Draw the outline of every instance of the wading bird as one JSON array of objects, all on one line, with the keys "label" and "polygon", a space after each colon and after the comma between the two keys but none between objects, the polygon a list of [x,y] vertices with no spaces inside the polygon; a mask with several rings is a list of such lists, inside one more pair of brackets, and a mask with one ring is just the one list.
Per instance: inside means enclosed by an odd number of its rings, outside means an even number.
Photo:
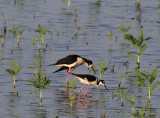
[{"label": "wading bird", "polygon": [[87,95],[88,90],[89,86],[89,85],[93,85],[98,86],[103,85],[108,91],[109,93],[109,91],[106,86],[105,83],[105,81],[103,80],[98,80],[98,78],[92,75],[86,74],[77,74],[71,73],[72,75],[80,80],[80,82],[84,84],[82,88],[79,90],[80,94],[84,95],[83,94],[81,91],[87,83],[88,85],[85,95]]},{"label": "wading bird", "polygon": [[[70,72],[71,72],[78,67],[84,64],[88,67],[91,68],[92,68],[93,63],[92,62],[92,61],[82,57],[78,55],[69,55],[63,58],[58,60],[55,64],[51,64],[51,65],[60,66],[62,67],[53,73],[58,72],[63,70],[67,70],[67,76],[68,74],[67,78],[67,82],[69,82],[69,76]],[[70,69],[73,68],[72,70]]]}]

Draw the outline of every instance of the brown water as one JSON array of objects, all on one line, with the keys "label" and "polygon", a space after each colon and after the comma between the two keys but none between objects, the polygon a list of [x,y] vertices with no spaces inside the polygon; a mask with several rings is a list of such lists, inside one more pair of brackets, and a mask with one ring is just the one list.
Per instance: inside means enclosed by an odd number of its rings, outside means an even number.
[{"label": "brown water", "polygon": [[[135,5],[136,0],[102,0],[99,5],[95,4],[95,0],[89,0],[71,1],[71,11],[68,13],[67,3],[64,3],[59,0],[16,0],[15,4],[13,0],[0,0],[0,8],[3,12],[7,23],[7,30],[11,30],[13,18],[16,26],[23,22],[24,31],[20,39],[20,46],[18,49],[16,43],[16,38],[13,39],[12,35],[8,33],[4,41],[4,47],[0,49],[0,103],[0,117],[3,118],[9,117],[30,118],[52,118],[56,116],[63,117],[89,117],[91,118],[104,117],[104,112],[106,117],[119,118],[132,117],[132,106],[124,101],[124,106],[121,108],[120,100],[116,97],[112,98],[112,92],[116,93],[115,91],[122,80],[117,73],[118,69],[123,73],[128,72],[132,73],[133,77],[130,77],[124,81],[124,88],[131,88],[123,98],[131,97],[136,93],[135,109],[138,110],[147,104],[147,87],[137,87],[134,81],[135,70],[136,66],[135,61],[125,55],[130,51],[135,51],[129,43],[124,41],[122,33],[118,29],[119,24],[123,24],[126,26],[131,23],[131,28],[128,32],[138,37],[141,25],[143,26],[144,37],[152,37],[152,40],[147,41],[148,47],[144,54],[140,57],[141,65],[140,71],[144,70],[150,72],[156,67],[160,65],[160,45],[159,36],[160,38],[160,9],[156,6],[160,3],[155,0],[152,1],[148,0],[142,1],[140,9],[137,9]],[[97,87],[91,86],[87,97],[77,95],[74,103],[71,105],[65,88],[61,87],[61,85],[66,85],[67,74],[63,71],[55,74],[50,73],[58,68],[46,65],[54,63],[59,59],[70,54],[77,54],[92,60],[97,67],[100,60],[103,59],[104,62],[110,69],[105,72],[102,76],[110,92],[107,92],[104,87]],[[41,109],[39,106],[39,95],[35,93],[31,93],[31,90],[39,91],[32,86],[26,80],[30,79],[34,71],[26,67],[33,66],[37,59],[41,59],[43,69],[47,74],[52,82],[48,89],[43,91],[43,105]],[[41,51],[38,57],[37,47],[32,45],[32,38],[38,36],[33,32],[37,28],[38,24],[45,26],[52,34],[47,33],[45,37],[45,42],[48,45],[45,51]],[[152,93],[151,100],[151,108],[146,110],[146,116],[160,117],[159,94],[160,87],[159,87]],[[13,92],[13,80],[5,70],[5,69],[10,68],[10,61],[14,59],[16,64],[19,64],[23,67],[17,77],[16,88],[16,92],[18,92],[18,96],[15,96]],[[76,73],[89,73],[86,66],[81,66],[73,72]],[[114,33],[112,39],[112,45],[110,50],[109,41],[106,35],[110,34],[111,29]],[[2,32],[4,23],[2,15],[0,13],[0,27]],[[73,92],[78,94],[78,91],[83,85],[78,81],[77,87]],[[122,64],[128,60],[129,64],[128,68]],[[115,63],[115,71],[111,73],[111,68]],[[83,27],[88,29],[85,35],[83,31]],[[70,80],[74,80],[76,79],[70,75]],[[160,78],[158,69],[157,81]],[[77,12],[74,12],[74,8],[77,8]],[[95,76],[99,77],[98,72]],[[108,100],[104,101],[107,96]],[[82,91],[85,92],[86,88]]]}]

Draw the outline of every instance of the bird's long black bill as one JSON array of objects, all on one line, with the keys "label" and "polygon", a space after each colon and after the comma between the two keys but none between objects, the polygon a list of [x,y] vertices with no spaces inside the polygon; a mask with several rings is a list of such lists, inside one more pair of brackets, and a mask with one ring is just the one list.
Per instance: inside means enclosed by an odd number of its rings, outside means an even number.
[{"label": "bird's long black bill", "polygon": [[93,66],[92,65],[91,69],[94,73],[95,74],[96,74],[96,70],[97,71],[95,67]]},{"label": "bird's long black bill", "polygon": [[105,84],[104,86],[108,91],[109,93],[109,90],[106,86]]}]

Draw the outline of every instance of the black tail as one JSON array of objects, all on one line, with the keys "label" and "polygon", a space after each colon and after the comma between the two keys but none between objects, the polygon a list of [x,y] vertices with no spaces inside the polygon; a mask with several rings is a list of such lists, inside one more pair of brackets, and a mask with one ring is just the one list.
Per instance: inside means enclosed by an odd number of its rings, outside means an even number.
[{"label": "black tail", "polygon": [[68,72],[69,68],[67,67],[63,66],[57,70],[52,73],[55,73],[60,71],[67,70]]},{"label": "black tail", "polygon": [[55,64],[49,64],[48,66],[57,65]]},{"label": "black tail", "polygon": [[75,77],[80,77],[81,75],[81,74],[69,73],[71,74]]}]

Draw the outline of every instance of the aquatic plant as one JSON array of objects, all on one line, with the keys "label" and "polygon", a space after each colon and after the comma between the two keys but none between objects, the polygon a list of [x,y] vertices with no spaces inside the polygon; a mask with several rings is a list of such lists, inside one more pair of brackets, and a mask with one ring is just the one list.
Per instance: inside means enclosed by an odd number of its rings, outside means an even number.
[{"label": "aquatic plant", "polygon": [[137,117],[145,118],[143,117],[145,117],[145,113],[147,106],[146,104],[142,109],[138,110],[135,111],[132,115],[132,116]]},{"label": "aquatic plant", "polygon": [[40,89],[40,106],[42,106],[42,94],[43,90],[48,88],[50,86],[51,82],[48,78],[47,79],[46,73],[42,73],[42,69],[43,68],[39,67],[39,71],[37,75],[32,75],[32,77],[31,75],[32,79],[26,81],[30,82],[30,84],[34,86],[36,88]]},{"label": "aquatic plant", "polygon": [[61,87],[63,87],[67,89],[67,93],[69,94],[69,101],[66,102],[70,102],[70,105],[72,109],[72,105],[74,101],[74,100],[76,97],[76,95],[79,95],[77,93],[73,94],[73,90],[75,89],[77,84],[77,80],[73,81],[71,80],[70,79],[68,83],[66,87],[66,85],[61,85]]},{"label": "aquatic plant", "polygon": [[101,0],[96,0],[96,4],[97,3],[101,2]]},{"label": "aquatic plant", "polygon": [[38,69],[39,70],[38,66],[39,68],[40,66],[39,67],[40,63],[40,60],[39,60],[35,62],[34,66],[26,67],[29,69],[34,69],[34,75],[36,75]]},{"label": "aquatic plant", "polygon": [[75,89],[77,84],[77,80],[73,81],[69,80],[70,92],[70,94],[69,99],[72,104],[73,98],[74,100],[77,94],[73,94],[73,89]]},{"label": "aquatic plant", "polygon": [[68,3],[68,11],[70,11],[70,0],[60,0],[63,2]]},{"label": "aquatic plant", "polygon": [[11,62],[11,67],[13,68],[9,69],[5,69],[5,71],[9,73],[10,75],[14,80],[14,90],[15,88],[15,83],[16,77],[19,72],[19,71],[22,67],[20,65],[16,65],[13,59]]},{"label": "aquatic plant", "polygon": [[70,0],[68,0],[68,10],[70,10]]},{"label": "aquatic plant", "polygon": [[124,83],[125,75],[123,74],[118,70],[117,72],[122,79],[122,87],[124,87]]},{"label": "aquatic plant", "polygon": [[67,87],[68,90],[69,88],[69,101],[68,102],[70,103],[70,107],[71,113],[72,114],[73,109],[72,111],[73,103],[77,102],[75,100],[75,99],[78,94],[77,93],[73,93],[73,91],[76,87],[77,83],[77,80],[73,81],[69,80],[69,86],[70,86],[68,89],[68,84]]},{"label": "aquatic plant", "polygon": [[85,27],[83,27],[83,31],[86,36],[86,33],[88,29]]},{"label": "aquatic plant", "polygon": [[[104,104],[104,108],[105,108],[105,103],[103,102],[106,102],[108,99],[108,97],[104,98],[100,98],[99,102],[100,101],[102,103],[104,103],[103,106]],[[104,109],[103,112],[103,117],[105,118],[106,117],[106,113],[107,111],[108,110]]]},{"label": "aquatic plant", "polygon": [[42,48],[44,48],[44,36],[46,35],[47,29],[41,25],[39,23],[38,28],[39,29],[35,30],[34,29],[35,33],[39,33],[39,34],[38,38],[31,38],[33,39],[32,42],[34,45],[37,40],[38,42],[38,51],[40,51],[40,40],[42,44]]},{"label": "aquatic plant", "polygon": [[115,89],[116,92],[120,94],[116,94],[112,95],[115,96],[121,99],[121,106],[123,106],[123,97],[129,89],[130,88],[123,89],[125,90],[118,88],[120,89]]},{"label": "aquatic plant", "polygon": [[145,40],[146,41],[151,39],[151,37],[148,37],[144,39],[143,36],[143,31],[141,26],[141,30],[137,39],[132,35],[130,34],[126,34],[124,35],[124,39],[128,40],[133,46],[134,47],[138,48],[137,49],[137,52],[130,52],[126,55],[131,57],[135,60],[136,60],[136,56],[132,55],[134,54],[137,54],[138,55],[137,58],[138,68],[140,68],[140,55],[142,55],[147,48],[147,44],[143,44]]},{"label": "aquatic plant", "polygon": [[6,21],[4,17],[3,11],[1,11],[4,22],[4,29],[3,29],[5,36],[7,31]]},{"label": "aquatic plant", "polygon": [[119,25],[119,29],[123,34],[127,34],[129,29],[131,28],[131,24],[130,24],[127,26],[126,27],[122,24]]},{"label": "aquatic plant", "polygon": [[100,78],[101,80],[101,76],[105,73],[104,72],[109,69],[103,62],[102,58],[99,63],[99,68],[98,70],[94,64],[93,67],[91,71],[95,72],[93,73],[99,72],[100,76],[99,80]]},{"label": "aquatic plant", "polygon": [[[140,86],[146,86],[144,87],[148,86],[148,92],[147,90],[148,95],[148,99],[149,105],[150,107],[150,100],[152,92],[155,90],[160,83],[160,81],[157,81],[154,83],[155,80],[157,75],[157,69],[160,67],[158,67],[154,69],[153,70],[151,73],[149,73],[145,71],[141,72],[140,72],[137,68],[136,73],[138,77],[139,78],[134,81]],[[145,84],[147,83],[150,85]]]},{"label": "aquatic plant", "polygon": [[160,4],[158,4],[158,8],[160,8]]},{"label": "aquatic plant", "polygon": [[4,37],[7,35],[3,34],[5,35],[0,35],[0,36],[1,41],[2,39],[1,44],[3,48],[4,42],[3,44]]},{"label": "aquatic plant", "polygon": [[125,101],[130,104],[131,104],[132,108],[132,113],[136,112],[135,111],[134,107],[135,101],[136,94],[135,96],[135,94],[130,98],[126,98]]},{"label": "aquatic plant", "polygon": [[19,38],[22,34],[24,30],[21,28],[23,28],[23,24],[22,23],[17,27],[16,28],[13,24],[13,27],[10,31],[9,29],[9,34],[10,32],[13,36],[17,35],[17,45],[19,48]]},{"label": "aquatic plant", "polygon": [[136,4],[139,9],[140,6],[140,0],[137,0],[137,4]]},{"label": "aquatic plant", "polygon": [[110,42],[110,48],[111,50],[111,45],[113,33],[111,30],[109,35],[106,35],[108,38]]},{"label": "aquatic plant", "polygon": [[102,58],[99,63],[99,69],[100,78],[101,80],[101,76],[105,73],[104,72],[109,69],[103,62]]}]

